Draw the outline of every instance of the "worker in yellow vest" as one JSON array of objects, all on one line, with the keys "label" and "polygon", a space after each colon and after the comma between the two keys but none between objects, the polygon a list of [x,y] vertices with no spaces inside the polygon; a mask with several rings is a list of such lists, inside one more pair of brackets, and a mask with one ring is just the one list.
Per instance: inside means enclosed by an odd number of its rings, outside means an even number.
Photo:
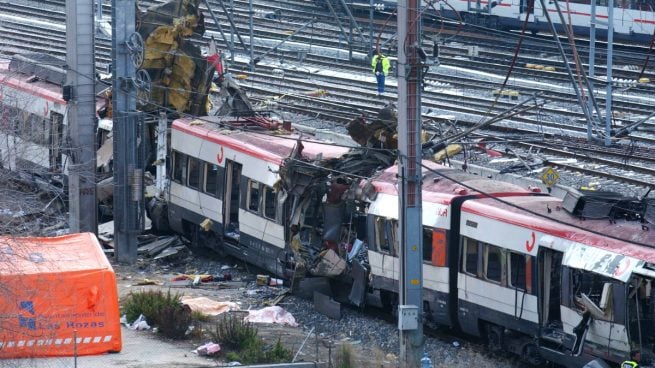
[{"label": "worker in yellow vest", "polygon": [[390,67],[390,63],[389,59],[385,56],[378,50],[376,50],[376,53],[372,59],[372,64],[373,72],[376,76],[377,83],[378,95],[379,96],[384,92],[385,78],[389,71]]},{"label": "worker in yellow vest", "polygon": [[630,354],[630,360],[625,361],[621,364],[621,368],[639,368],[639,363],[641,359],[640,352],[639,350],[632,350]]}]

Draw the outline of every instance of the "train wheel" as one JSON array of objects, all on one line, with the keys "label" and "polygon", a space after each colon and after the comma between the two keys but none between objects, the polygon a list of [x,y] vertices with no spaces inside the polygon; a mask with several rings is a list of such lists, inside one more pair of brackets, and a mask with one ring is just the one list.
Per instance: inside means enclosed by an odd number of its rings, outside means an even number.
[{"label": "train wheel", "polygon": [[504,330],[502,327],[492,324],[486,324],[486,332],[487,344],[490,351],[494,353],[500,353],[504,352],[504,345],[503,341],[504,335]]},{"label": "train wheel", "polygon": [[545,360],[541,356],[537,347],[535,344],[528,344],[524,346],[522,354],[522,359],[529,364],[533,366],[540,366],[544,364]]},{"label": "train wheel", "polygon": [[380,293],[380,297],[383,308],[388,309],[394,317],[398,317],[398,307],[399,303],[398,294],[391,292],[382,290]]}]

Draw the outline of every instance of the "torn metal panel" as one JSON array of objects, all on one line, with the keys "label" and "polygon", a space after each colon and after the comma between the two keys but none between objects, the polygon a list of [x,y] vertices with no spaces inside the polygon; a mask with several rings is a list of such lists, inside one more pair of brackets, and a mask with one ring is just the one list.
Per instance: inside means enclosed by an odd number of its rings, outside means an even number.
[{"label": "torn metal panel", "polygon": [[347,268],[347,264],[345,260],[338,255],[335,251],[331,249],[327,249],[326,251],[322,252],[314,268],[310,270],[313,275],[320,276],[334,277],[342,275]]},{"label": "torn metal panel", "polygon": [[113,158],[113,137],[109,137],[103,142],[102,146],[98,149],[96,154],[97,156],[96,164],[96,168],[102,172],[110,172],[110,163]]},{"label": "torn metal panel", "polygon": [[641,266],[644,262],[638,259],[611,252],[595,247],[591,247],[578,243],[572,243],[565,253],[563,260],[563,265],[573,268],[594,272],[624,282],[628,281],[635,267]]},{"label": "torn metal panel", "polygon": [[326,204],[325,207],[325,219],[323,239],[327,241],[338,242],[341,236],[341,232],[343,212],[343,205]]},{"label": "torn metal panel", "polygon": [[314,305],[316,309],[319,313],[323,314],[333,319],[337,319],[337,320],[341,318],[341,304],[333,300],[333,299],[326,295],[318,292],[314,292]]},{"label": "torn metal panel", "polygon": [[366,293],[368,277],[368,273],[365,267],[360,264],[359,262],[355,261],[352,265],[352,276],[354,281],[352,285],[351,291],[348,298],[355,306],[360,307],[364,304],[366,297]]},{"label": "torn metal panel", "polygon": [[150,8],[138,17],[138,31],[144,40],[145,48],[143,67],[148,73],[152,81],[152,88],[151,99],[153,109],[162,106],[170,106],[180,112],[184,112],[196,115],[207,115],[207,97],[213,75],[213,70],[201,53],[199,48],[187,40],[194,34],[200,35],[204,34],[204,17],[199,8],[199,0],[174,0]]}]

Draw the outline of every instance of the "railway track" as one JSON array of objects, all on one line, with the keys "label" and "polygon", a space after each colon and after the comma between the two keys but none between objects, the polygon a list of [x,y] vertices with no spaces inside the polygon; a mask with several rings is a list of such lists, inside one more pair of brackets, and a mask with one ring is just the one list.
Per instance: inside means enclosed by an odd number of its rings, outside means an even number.
[{"label": "railway track", "polygon": [[[302,64],[302,70],[291,70],[280,65],[270,66],[265,63],[258,65],[256,72],[249,73],[247,61],[238,60],[231,66],[233,70],[246,73],[249,77],[244,86],[263,104],[275,104],[276,108],[332,122],[338,126],[363,113],[374,114],[384,103],[395,100],[395,87],[389,82],[387,96],[381,101],[374,97],[374,84],[362,53],[368,51],[368,45],[362,40],[352,45],[359,62],[350,62],[323,50],[338,49],[344,42],[333,35],[340,33],[338,28],[327,23],[332,18],[316,12],[311,3],[288,0],[274,3],[255,1],[255,16],[253,20],[258,41],[254,48],[255,54],[260,55],[303,23],[314,17],[321,23],[294,36],[295,47],[280,47],[272,57],[284,60],[288,64]],[[423,104],[425,118],[434,119],[442,115],[455,114],[459,125],[469,126],[478,122],[484,115],[496,113],[510,107],[516,102],[499,100],[490,108],[495,99],[491,92],[499,87],[499,80],[506,72],[512,43],[499,43],[493,34],[476,38],[482,47],[478,57],[467,57],[466,44],[450,43],[442,46],[440,54],[442,65],[475,72],[460,75],[448,69],[437,68],[427,75]],[[527,41],[515,75],[527,82],[523,84],[513,83],[509,88],[519,91],[524,97],[544,90],[544,84],[552,87],[541,96],[549,101],[537,113],[520,115],[492,127],[495,131],[522,134],[542,134],[546,139],[573,136],[579,137],[585,134],[586,126],[580,123],[582,116],[577,110],[574,96],[561,71],[549,72],[527,68],[522,64],[536,61],[537,49],[541,47],[540,60],[544,60],[544,43],[530,37]],[[9,2],[9,15],[4,14],[5,50],[19,50],[46,51],[60,57],[64,56],[65,34],[61,26],[64,22],[63,0],[39,1],[50,10],[44,19],[59,26],[46,27],[43,23],[36,22],[28,26],[19,21],[43,13],[38,7]],[[615,114],[625,116],[642,116],[655,110],[655,102],[643,95],[652,88],[647,86],[631,89],[631,94],[624,97],[614,96]],[[235,0],[236,26],[247,44],[248,2]],[[98,61],[101,67],[110,62],[110,41],[99,38],[96,42]],[[632,133],[629,139],[643,146],[655,143],[655,136],[650,133]],[[608,168],[623,165],[624,169],[638,172],[643,165],[626,166],[608,154]],[[313,98],[309,92],[315,89],[323,89],[332,93],[330,98]],[[474,40],[469,29],[459,35],[457,40]],[[642,186],[653,182],[648,173],[642,173],[646,177],[639,184],[633,179],[633,184]],[[380,32],[383,42],[393,37],[392,32]],[[206,16],[207,29],[216,28],[211,17]],[[222,27],[229,30],[229,25],[224,17],[219,15]],[[277,9],[282,9],[276,19],[266,18]],[[568,152],[557,152],[553,149],[547,152],[564,157]],[[495,79],[484,78],[480,71],[495,75]],[[637,60],[627,50],[625,60]],[[569,152],[578,152],[581,148],[569,147]],[[227,47],[221,38],[216,38],[223,48]],[[162,1],[147,1],[140,4],[154,4]],[[105,13],[109,14],[109,4],[104,4]],[[299,54],[303,54],[302,63],[296,61]],[[194,40],[203,45],[204,40]],[[13,19],[5,19],[13,14]],[[597,155],[590,155],[593,160]]]}]

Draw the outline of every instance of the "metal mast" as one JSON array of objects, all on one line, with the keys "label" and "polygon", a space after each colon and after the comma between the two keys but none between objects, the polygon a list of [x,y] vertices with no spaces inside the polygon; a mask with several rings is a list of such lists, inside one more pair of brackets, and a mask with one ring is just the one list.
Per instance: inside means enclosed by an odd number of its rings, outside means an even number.
[{"label": "metal mast", "polygon": [[[589,78],[589,92],[590,96],[595,93],[593,83],[593,78],[595,78],[595,59],[596,27],[597,22],[596,11],[596,0],[591,0],[591,12],[590,33],[589,56],[589,72],[588,70]],[[592,122],[587,120],[587,138],[590,143],[592,140]],[[592,99],[590,97],[588,100],[588,110],[593,111]]]},{"label": "metal mast", "polygon": [[97,232],[96,172],[95,118],[95,70],[94,47],[95,24],[94,19],[94,4],[92,0],[86,1],[66,0],[67,25],[66,34],[67,51],[66,56],[67,70],[66,87],[70,92],[68,119],[69,123],[68,132],[71,144],[69,155],[68,173],[69,201],[69,225],[72,232]]},{"label": "metal mast", "polygon": [[613,35],[614,31],[613,22],[613,16],[614,0],[608,0],[608,13],[607,36],[607,74],[606,97],[605,136],[604,140],[605,146],[611,146],[611,134],[612,112],[612,86],[613,48]]},{"label": "metal mast", "polygon": [[135,75],[136,68],[140,66],[143,60],[143,41],[135,30],[135,13],[136,5],[135,0],[112,0],[112,62],[113,66],[112,79],[113,120],[114,194],[113,202],[114,206],[115,246],[117,261],[131,263],[137,260],[137,233],[140,228],[140,212],[137,188],[138,184],[136,179],[140,179],[137,163],[137,130],[138,118],[136,107],[137,85]]},{"label": "metal mast", "polygon": [[419,0],[399,0],[398,5],[398,90],[399,177],[400,258],[400,290],[398,321],[400,333],[400,366],[410,368],[419,367],[423,346],[422,309],[422,221],[421,173],[421,91],[422,69],[418,55],[421,37],[421,16],[418,5]]}]

